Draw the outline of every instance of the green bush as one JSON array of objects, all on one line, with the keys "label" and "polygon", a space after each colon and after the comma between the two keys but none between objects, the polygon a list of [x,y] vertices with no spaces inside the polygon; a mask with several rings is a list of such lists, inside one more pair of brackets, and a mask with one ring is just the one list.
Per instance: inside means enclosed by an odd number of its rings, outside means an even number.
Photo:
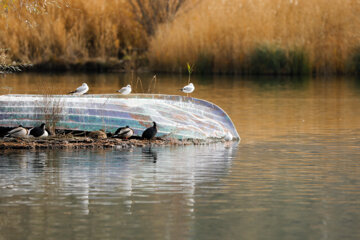
[{"label": "green bush", "polygon": [[353,52],[350,57],[348,69],[348,72],[358,74],[356,75],[360,75],[360,46],[356,48],[355,48]]},{"label": "green bush", "polygon": [[309,58],[305,51],[304,50],[300,48],[296,48],[296,49],[289,50],[288,53],[287,57],[289,74],[294,75],[302,75],[309,74],[311,71],[310,63]]},{"label": "green bush", "polygon": [[310,70],[309,58],[304,50],[300,48],[291,49],[287,51],[277,46],[273,45],[261,45],[256,47],[250,56],[249,59],[250,66],[249,67],[250,73],[260,75],[260,74],[271,75],[299,75],[308,74]]},{"label": "green bush", "polygon": [[209,74],[213,72],[214,68],[214,56],[211,54],[205,52],[201,52],[198,56],[198,57],[195,63],[196,72],[202,74]]},{"label": "green bush", "polygon": [[286,58],[286,52],[281,48],[268,45],[263,45],[254,49],[254,50],[250,56],[250,73],[255,74],[266,74],[277,75],[285,72],[287,59]]}]

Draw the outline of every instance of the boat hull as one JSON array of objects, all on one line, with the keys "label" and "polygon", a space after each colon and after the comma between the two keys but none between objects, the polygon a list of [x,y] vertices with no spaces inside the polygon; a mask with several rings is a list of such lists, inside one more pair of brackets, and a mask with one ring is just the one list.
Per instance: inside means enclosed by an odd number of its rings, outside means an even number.
[{"label": "boat hull", "polygon": [[230,134],[234,139],[241,139],[235,127],[228,115],[220,108],[214,104],[203,100],[175,95],[143,94],[132,94],[127,96],[115,95],[111,94],[109,95],[88,95],[82,96],[56,95],[47,96],[39,95],[4,95],[0,96],[0,126],[7,127],[16,126],[20,124],[26,127],[32,127],[43,122],[55,121],[57,129],[62,129],[88,131],[92,131],[103,129],[108,132],[115,132],[117,128],[127,125],[134,129],[135,135],[141,136],[142,132],[148,127],[152,126],[154,120],[158,126],[158,136],[180,139],[212,139],[210,138],[221,139]]}]

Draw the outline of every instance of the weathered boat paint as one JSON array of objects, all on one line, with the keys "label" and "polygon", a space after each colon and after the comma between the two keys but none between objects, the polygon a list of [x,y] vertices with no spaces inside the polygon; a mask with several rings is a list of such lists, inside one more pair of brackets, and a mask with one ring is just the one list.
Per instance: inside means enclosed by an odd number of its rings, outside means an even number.
[{"label": "weathered boat paint", "polygon": [[219,107],[214,104],[207,101],[188,97],[172,95],[148,94],[133,94],[125,96],[113,94],[103,94],[99,95],[87,95],[81,96],[59,95],[44,96],[40,95],[4,95],[0,96],[0,125],[5,127],[16,126],[20,124],[26,127],[31,127],[37,125],[44,120],[46,115],[55,109],[59,112],[55,114],[58,117],[57,128],[64,129],[90,131],[102,129],[113,132],[119,127],[128,125],[132,127],[136,135],[141,135],[144,129],[151,126],[153,121],[157,122],[158,126],[158,136],[165,136],[180,139],[191,138],[196,139],[219,138],[224,138],[227,133],[231,133],[234,139],[241,139],[235,127],[228,115]]}]

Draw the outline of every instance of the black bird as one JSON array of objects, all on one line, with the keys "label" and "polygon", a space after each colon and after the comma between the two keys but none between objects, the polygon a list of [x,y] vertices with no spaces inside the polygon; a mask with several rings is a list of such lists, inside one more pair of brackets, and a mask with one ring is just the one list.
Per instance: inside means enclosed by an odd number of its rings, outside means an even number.
[{"label": "black bird", "polygon": [[115,132],[113,137],[125,138],[126,139],[130,138],[134,133],[133,129],[132,129],[128,126],[124,127],[122,127],[117,129],[116,132]]},{"label": "black bird", "polygon": [[31,129],[30,128],[29,135],[29,136],[38,137],[46,137],[48,136],[48,132],[45,129],[45,123],[42,123],[39,127],[35,127]]},{"label": "black bird", "polygon": [[147,139],[150,140],[155,137],[155,136],[157,133],[157,127],[156,122],[153,122],[153,126],[148,128],[143,132],[142,137],[143,139]]}]

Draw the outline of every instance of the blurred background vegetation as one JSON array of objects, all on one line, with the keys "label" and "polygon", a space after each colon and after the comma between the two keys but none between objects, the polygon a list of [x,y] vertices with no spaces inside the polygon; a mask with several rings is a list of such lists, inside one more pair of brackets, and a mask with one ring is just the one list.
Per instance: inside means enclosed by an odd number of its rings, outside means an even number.
[{"label": "blurred background vegetation", "polygon": [[158,72],[175,72],[186,71],[186,62],[194,63],[194,73],[204,73],[293,75],[316,74],[346,74],[360,73],[360,2],[355,0],[269,0],[107,0],[1,0],[0,5],[0,71],[5,71],[11,67],[30,66],[39,70],[81,70],[110,71],[150,70]]}]

